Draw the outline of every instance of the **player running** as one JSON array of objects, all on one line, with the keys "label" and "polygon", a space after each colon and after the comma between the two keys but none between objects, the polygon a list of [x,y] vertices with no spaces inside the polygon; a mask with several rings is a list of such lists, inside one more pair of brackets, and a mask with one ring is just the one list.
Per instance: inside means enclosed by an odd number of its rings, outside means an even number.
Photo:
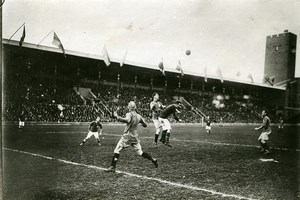
[{"label": "player running", "polygon": [[176,109],[179,108],[182,106],[181,101],[177,100],[175,103],[168,106],[161,112],[158,119],[162,126],[163,131],[162,134],[160,141],[164,144],[170,147],[172,147],[172,146],[169,141],[171,130],[171,126],[169,121],[168,118],[172,113],[173,115],[175,120],[179,121],[177,122],[181,122],[181,121],[176,114],[177,113],[179,113],[180,112]]},{"label": "player running", "polygon": [[161,125],[158,119],[159,113],[160,115],[161,108],[162,110],[165,106],[162,105],[161,102],[157,101],[159,100],[159,94],[156,92],[154,92],[152,96],[153,97],[153,101],[150,104],[150,109],[152,112],[152,120],[154,124],[155,128],[155,134],[154,143],[155,147],[157,147],[157,143],[160,132]]},{"label": "player running", "polygon": [[262,151],[265,154],[270,154],[271,152],[269,147],[267,143],[269,139],[268,135],[272,132],[271,129],[270,124],[271,122],[268,116],[267,117],[267,113],[264,109],[262,112],[263,122],[261,126],[254,129],[257,130],[263,129],[263,130],[258,139],[259,140],[262,147],[261,153]]},{"label": "player running", "polygon": [[102,146],[101,145],[99,137],[99,134],[102,135],[102,126],[100,122],[100,117],[97,117],[95,121],[92,122],[89,126],[88,132],[89,131],[86,137],[80,144],[82,146],[90,137],[94,135],[95,139],[97,140],[98,146]]},{"label": "player running", "polygon": [[140,141],[137,130],[138,123],[142,124],[143,127],[147,127],[147,125],[141,115],[137,114],[135,110],[136,110],[136,106],[135,102],[131,101],[128,104],[129,113],[126,113],[125,119],[119,116],[115,110],[114,115],[118,121],[126,123],[126,125],[123,136],[121,138],[117,144],[115,149],[114,150],[114,154],[112,159],[111,166],[105,171],[108,172],[115,172],[116,166],[117,161],[118,161],[121,150],[130,146],[134,148],[138,155],[140,155],[145,158],[149,160],[153,163],[156,168],[158,167],[158,163],[156,159],[152,157],[147,153],[142,151]]}]

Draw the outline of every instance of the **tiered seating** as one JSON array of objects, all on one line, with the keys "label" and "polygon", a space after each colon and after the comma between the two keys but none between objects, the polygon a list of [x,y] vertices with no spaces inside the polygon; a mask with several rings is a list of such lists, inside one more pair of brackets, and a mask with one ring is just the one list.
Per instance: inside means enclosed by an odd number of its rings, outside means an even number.
[{"label": "tiered seating", "polygon": [[[95,85],[91,86],[93,93],[99,98],[95,104],[89,103],[85,105],[81,97],[73,90],[73,86],[62,81],[44,80],[25,77],[15,81],[6,80],[4,84],[5,90],[4,100],[5,104],[4,116],[6,121],[16,121],[22,110],[24,109],[27,121],[59,122],[85,122],[94,120],[97,116],[101,115],[102,121],[108,122],[115,121],[110,115],[118,108],[119,115],[124,115],[127,110],[127,103],[132,100],[136,102],[139,113],[149,122],[151,121],[150,103],[152,100],[152,94],[154,91],[136,88],[121,88],[118,92],[116,86],[99,86]],[[259,102],[251,101],[240,98],[234,98],[226,94],[220,94],[224,97],[227,96],[230,98],[225,98],[220,102],[224,104],[224,107],[218,107],[213,102],[216,98],[217,94],[213,95],[203,94],[183,94],[157,91],[160,95],[160,100],[165,106],[174,102],[174,96],[182,96],[191,104],[196,108],[202,111],[205,115],[209,115],[214,122],[219,122],[222,117],[223,123],[230,123],[241,122],[245,123],[262,122],[258,114],[263,109],[267,109]],[[183,110],[179,115],[183,122],[189,123],[202,122],[201,117],[197,115],[190,110]],[[271,121],[276,119],[275,108],[267,108],[270,113]],[[62,112],[57,106],[61,104],[65,108]],[[97,112],[94,106],[101,110],[101,112]]]}]

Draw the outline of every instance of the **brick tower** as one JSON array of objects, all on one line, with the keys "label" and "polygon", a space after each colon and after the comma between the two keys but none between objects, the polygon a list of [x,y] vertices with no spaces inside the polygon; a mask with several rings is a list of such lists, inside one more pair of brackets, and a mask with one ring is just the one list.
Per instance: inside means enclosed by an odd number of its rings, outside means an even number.
[{"label": "brick tower", "polygon": [[289,79],[293,79],[295,76],[295,71],[296,49],[297,35],[296,35],[285,30],[282,34],[267,36],[266,41],[265,65],[264,70],[264,75],[270,78],[274,77],[274,84],[283,82]]}]

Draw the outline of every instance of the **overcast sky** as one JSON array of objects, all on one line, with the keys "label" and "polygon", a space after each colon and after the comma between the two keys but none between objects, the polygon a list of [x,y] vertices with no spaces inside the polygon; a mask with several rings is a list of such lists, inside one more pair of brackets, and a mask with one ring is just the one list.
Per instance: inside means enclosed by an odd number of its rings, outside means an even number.
[{"label": "overcast sky", "polygon": [[[166,70],[174,70],[180,59],[184,70],[189,72],[203,74],[205,66],[209,75],[216,75],[216,69],[220,67],[224,77],[245,80],[250,72],[256,82],[262,82],[264,69],[266,36],[282,33],[287,29],[298,36],[297,48],[300,49],[300,0],[176,0],[167,1],[163,0],[63,0],[7,0],[3,6],[3,38],[9,38],[21,24],[26,23],[26,35],[25,42],[38,44],[53,28],[66,49],[102,56],[102,48],[105,44],[112,58],[121,59],[128,49],[127,61],[148,65],[152,65],[155,69],[163,56]],[[300,58],[299,51],[297,51],[296,76],[300,78]],[[52,43],[53,33],[40,44],[53,47]],[[20,38],[23,31],[19,31],[12,39],[16,40]],[[192,52],[190,56],[184,55],[187,48]],[[242,76],[237,77],[238,70]]]}]

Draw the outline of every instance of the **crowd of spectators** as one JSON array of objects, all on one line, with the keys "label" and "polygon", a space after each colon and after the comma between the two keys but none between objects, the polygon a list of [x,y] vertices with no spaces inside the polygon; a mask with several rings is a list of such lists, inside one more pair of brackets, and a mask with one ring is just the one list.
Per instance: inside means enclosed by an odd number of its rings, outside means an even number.
[{"label": "crowd of spectators", "polygon": [[[149,122],[151,122],[151,114],[149,105],[152,100],[152,96],[153,90],[130,87],[119,88],[115,85],[91,85],[91,91],[98,98],[87,101],[92,103],[86,104],[86,99],[74,90],[72,84],[67,84],[63,81],[52,80],[33,78],[21,78],[16,81],[5,80],[4,85],[4,119],[7,121],[17,121],[20,113],[24,110],[26,121],[47,122],[88,122],[94,120],[96,116],[100,116],[103,122],[113,122],[116,120],[112,116],[113,111],[118,110],[119,115],[124,115],[127,110],[127,103],[132,100],[136,102],[139,113]],[[160,100],[164,106],[173,103],[178,97],[184,97],[192,106],[185,105],[186,107],[179,115],[183,122],[190,123],[202,122],[202,117],[195,113],[192,109],[198,109],[205,115],[210,117],[213,122],[234,123],[240,122],[247,123],[262,122],[259,113],[266,106],[252,100],[231,96],[227,94],[199,93],[182,93],[166,90],[168,91],[157,91],[160,95]],[[275,118],[274,109],[269,108],[270,115]]]}]

